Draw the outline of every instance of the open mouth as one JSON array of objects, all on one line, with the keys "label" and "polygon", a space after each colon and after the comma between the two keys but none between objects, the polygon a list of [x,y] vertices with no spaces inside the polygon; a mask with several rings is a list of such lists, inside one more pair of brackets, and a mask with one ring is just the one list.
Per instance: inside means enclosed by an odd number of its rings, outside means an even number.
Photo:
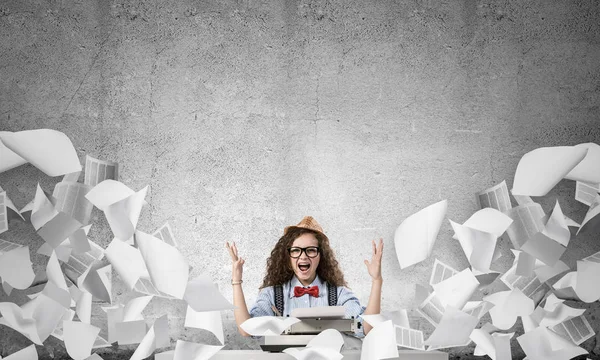
[{"label": "open mouth", "polygon": [[298,264],[298,269],[299,269],[301,273],[306,274],[308,271],[310,267],[310,264]]}]

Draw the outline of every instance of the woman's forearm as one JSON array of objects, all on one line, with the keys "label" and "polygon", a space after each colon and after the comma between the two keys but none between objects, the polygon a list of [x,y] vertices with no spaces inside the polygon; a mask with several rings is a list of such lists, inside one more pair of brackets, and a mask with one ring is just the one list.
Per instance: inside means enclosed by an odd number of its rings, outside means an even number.
[{"label": "woman's forearm", "polygon": [[234,310],[234,315],[238,329],[239,333],[244,336],[251,336],[243,330],[240,326],[243,322],[250,318],[250,315],[247,308],[243,291],[241,283],[233,285],[233,305],[237,307]]},{"label": "woman's forearm", "polygon": [[[379,314],[381,310],[381,295],[383,279],[373,279],[372,282],[371,290],[368,303],[366,308],[364,312],[365,315],[370,315]],[[372,328],[372,326],[366,322],[363,322],[365,336]]]}]

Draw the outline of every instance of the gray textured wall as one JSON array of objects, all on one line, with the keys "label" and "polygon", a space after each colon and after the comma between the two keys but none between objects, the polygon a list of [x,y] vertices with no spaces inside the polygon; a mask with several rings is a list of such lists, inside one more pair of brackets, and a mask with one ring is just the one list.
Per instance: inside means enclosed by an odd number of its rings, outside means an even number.
[{"label": "gray textured wall", "polygon": [[[206,271],[231,299],[229,260],[223,242],[234,239],[247,260],[244,285],[249,304],[253,301],[264,272],[266,256],[286,225],[296,223],[305,215],[314,215],[329,236],[350,285],[364,303],[368,299],[369,279],[362,261],[369,256],[371,238],[385,238],[383,309],[412,306],[414,284],[427,282],[434,256],[462,270],[468,263],[445,221],[430,259],[401,272],[393,244],[394,229],[410,214],[443,198],[449,201],[448,218],[463,223],[478,207],[473,193],[504,180],[511,184],[518,159],[533,148],[600,141],[600,2],[588,1],[342,1],[338,0],[236,1],[42,1],[0,0],[0,130],[51,128],[68,134],[82,159],[86,153],[121,163],[121,181],[137,191],[148,183],[151,188],[138,228],[148,232],[169,220],[195,275]],[[50,192],[55,182],[28,164],[0,175],[0,183],[20,208],[32,198],[37,181]],[[200,330],[182,329],[184,305],[154,299],[146,313],[148,320],[169,312],[172,340],[217,341]],[[586,208],[573,200],[574,182],[563,182],[541,202],[548,212],[558,197],[565,213],[580,222]],[[600,250],[597,240],[590,236],[577,239],[564,258],[574,268],[576,259]],[[231,312],[224,314],[227,348],[257,348],[255,343],[236,334]],[[8,355],[28,343],[23,337],[0,326],[0,355]],[[91,238],[106,247],[112,238],[101,213],[96,212]],[[11,239],[36,249],[43,241],[15,222]],[[496,268],[506,270],[512,262],[507,238],[499,242],[504,255]],[[47,349],[39,349],[45,356],[66,354],[58,342],[49,339]],[[600,331],[597,306],[592,304],[588,317]],[[414,317],[413,324],[429,333],[433,329],[426,321]],[[129,296],[117,281],[114,286],[116,300]],[[46,257],[32,255],[37,269],[45,268]],[[462,358],[472,353],[472,348],[449,350]],[[123,347],[108,351],[124,357],[132,351]],[[103,313],[95,307],[94,320],[101,323]],[[505,289],[495,282],[486,292]],[[596,346],[594,338],[583,345],[590,350]],[[513,339],[515,357],[523,356]]]}]

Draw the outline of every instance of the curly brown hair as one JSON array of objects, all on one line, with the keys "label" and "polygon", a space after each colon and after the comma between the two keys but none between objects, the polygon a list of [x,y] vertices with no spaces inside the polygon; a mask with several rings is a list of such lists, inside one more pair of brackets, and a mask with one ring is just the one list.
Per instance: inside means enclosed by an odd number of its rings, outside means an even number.
[{"label": "curly brown hair", "polygon": [[329,243],[329,239],[324,234],[307,229],[295,227],[292,227],[279,239],[267,260],[267,265],[266,274],[260,289],[271,286],[281,285],[288,281],[294,276],[294,272],[290,265],[290,258],[288,253],[288,249],[293,243],[295,239],[306,233],[311,233],[315,235],[320,249],[320,261],[317,270],[317,275],[324,281],[332,285],[339,286],[347,286],[342,272],[339,267],[339,264]]}]

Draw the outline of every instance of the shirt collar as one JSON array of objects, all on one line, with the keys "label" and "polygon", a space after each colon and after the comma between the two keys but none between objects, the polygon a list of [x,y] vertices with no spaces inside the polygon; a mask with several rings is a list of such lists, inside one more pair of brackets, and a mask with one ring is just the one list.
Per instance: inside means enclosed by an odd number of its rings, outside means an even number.
[{"label": "shirt collar", "polygon": [[[322,281],[318,275],[317,275],[313,281],[309,286],[318,286],[319,288],[319,297],[325,296],[326,295],[326,291],[324,291],[325,282]],[[295,274],[290,281],[290,285],[289,298],[293,298],[294,297],[294,293],[293,288],[296,286],[305,287],[298,279]]]}]

